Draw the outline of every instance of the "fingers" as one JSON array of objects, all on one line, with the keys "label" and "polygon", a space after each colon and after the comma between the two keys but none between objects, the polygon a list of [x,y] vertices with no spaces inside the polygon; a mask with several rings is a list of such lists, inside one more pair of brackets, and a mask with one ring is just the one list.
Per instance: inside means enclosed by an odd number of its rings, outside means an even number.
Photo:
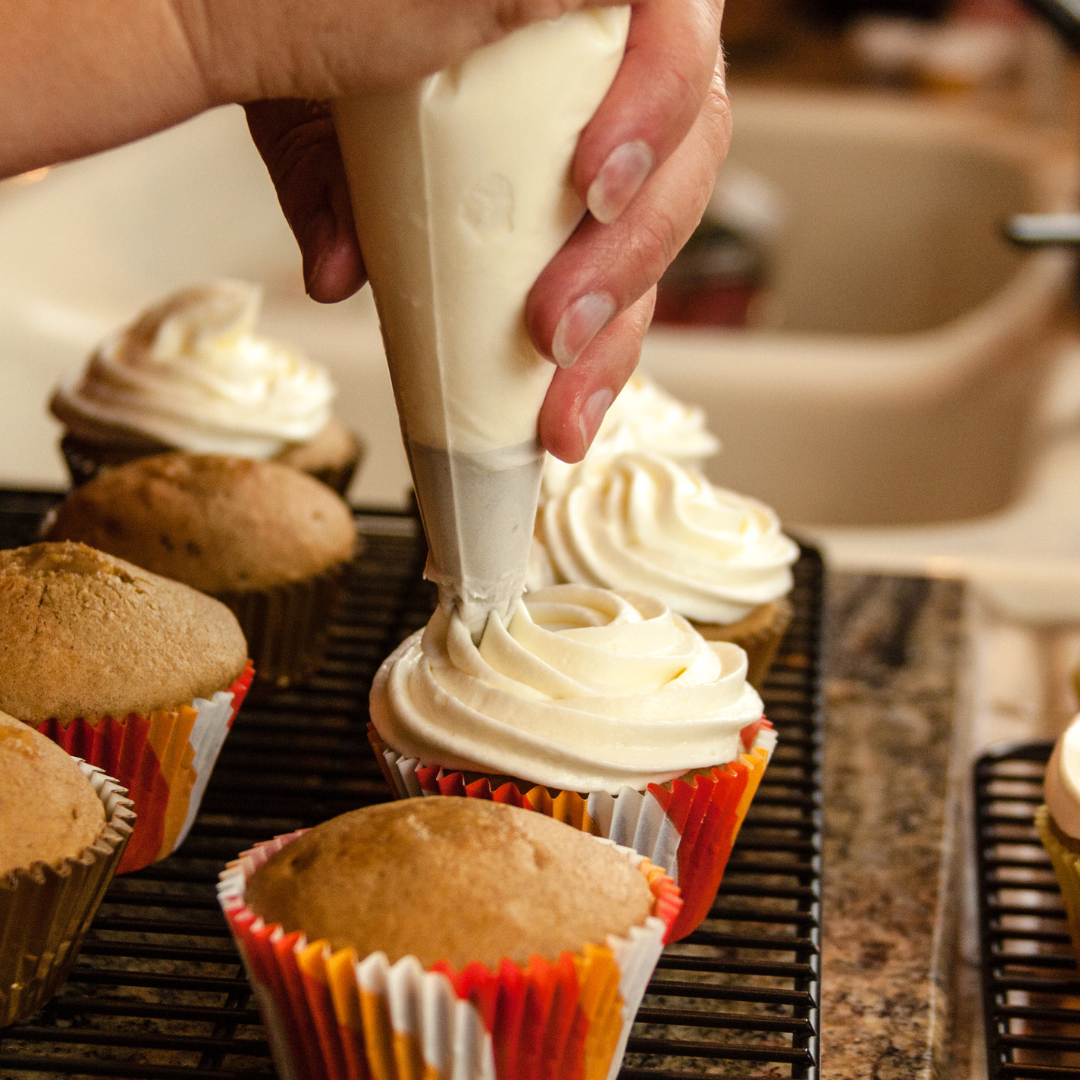
[{"label": "fingers", "polygon": [[643,338],[651,320],[655,299],[654,287],[615,319],[598,335],[571,369],[557,369],[540,412],[538,430],[542,444],[554,455],[567,462],[580,461],[591,443],[608,408],[637,365]]},{"label": "fingers", "polygon": [[342,300],[356,292],[367,279],[354,227],[348,189],[333,124],[328,110],[318,103],[293,99],[255,102],[245,106],[250,132],[273,180],[285,216],[301,248],[305,286],[312,299],[326,303]]},{"label": "fingers", "polygon": [[709,92],[695,122],[683,142],[649,180],[618,219],[607,226],[588,216],[541,274],[530,293],[525,310],[531,338],[541,352],[565,368],[575,363],[596,334],[618,314],[625,310],[654,285],[697,224],[711,194],[716,176],[730,140],[730,116],[721,67],[718,63]]},{"label": "fingers", "polygon": [[694,126],[710,88],[719,55],[719,37],[723,0],[643,0],[633,11],[625,56],[612,87],[580,138],[571,173],[574,185],[596,220],[607,224],[619,216],[654,170],[667,160]]}]

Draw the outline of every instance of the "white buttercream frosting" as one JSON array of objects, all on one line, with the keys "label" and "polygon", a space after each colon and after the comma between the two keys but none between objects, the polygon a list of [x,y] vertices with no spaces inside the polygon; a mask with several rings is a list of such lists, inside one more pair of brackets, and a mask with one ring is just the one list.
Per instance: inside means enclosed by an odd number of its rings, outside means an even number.
[{"label": "white buttercream frosting", "polygon": [[[659,453],[687,467],[696,467],[706,458],[718,453],[721,447],[720,440],[707,429],[705,412],[702,408],[685,405],[641,372],[632,375],[608,410],[586,456],[590,460],[626,451],[640,450]],[[549,456],[545,464],[542,491],[543,498],[558,494],[568,482],[576,467]]]},{"label": "white buttercream frosting", "polygon": [[588,458],[577,467],[562,491],[545,500],[538,517],[531,561],[529,587],[540,587],[553,581],[579,582],[608,588],[632,589],[655,596],[681,615],[702,623],[732,623],[756,607],[784,596],[793,586],[791,567],[798,557],[798,546],[782,533],[776,513],[756,500],[712,485],[703,475],[659,454],[637,451]]},{"label": "white buttercream frosting", "polygon": [[1046,771],[1044,785],[1044,798],[1053,820],[1063,832],[1080,841],[1080,716],[1077,716],[1062,735],[1057,740]]},{"label": "white buttercream frosting", "polygon": [[424,764],[514,777],[561,790],[618,792],[626,785],[642,791],[650,782],[665,782],[688,771],[734,760],[740,751],[740,730],[762,717],[762,701],[746,680],[746,654],[734,644],[705,641],[686,621],[650,596],[563,584],[525,595],[507,624],[492,614],[477,646],[458,613],[439,608],[425,630],[407,639],[381,666],[371,692],[371,719],[388,746]]},{"label": "white buttercream frosting", "polygon": [[92,437],[103,429],[119,429],[171,447],[193,452],[271,458],[290,444],[311,441],[330,419],[335,389],[327,373],[290,347],[256,336],[255,327],[261,302],[261,288],[239,281],[221,281],[179,291],[146,311],[139,319],[105,342],[92,357],[86,369],[67,380],[54,394],[53,408],[72,432]]}]

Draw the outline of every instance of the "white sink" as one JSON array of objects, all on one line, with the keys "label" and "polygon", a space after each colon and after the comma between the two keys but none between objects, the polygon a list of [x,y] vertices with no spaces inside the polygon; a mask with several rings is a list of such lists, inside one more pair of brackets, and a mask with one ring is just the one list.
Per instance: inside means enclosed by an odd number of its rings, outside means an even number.
[{"label": "white sink", "polygon": [[680,397],[703,404],[725,450],[709,467],[715,480],[769,501],[788,522],[834,525],[908,524],[970,518],[997,510],[1015,498],[1032,458],[1031,422],[1050,354],[1051,332],[1070,288],[1070,259],[1060,252],[1020,255],[1001,239],[1001,224],[1011,212],[1074,206],[1075,164],[1056,139],[923,99],[734,91],[734,139],[729,160],[772,181],[782,198],[787,219],[778,245],[766,326],[736,331],[654,328],[646,343],[644,366]]}]

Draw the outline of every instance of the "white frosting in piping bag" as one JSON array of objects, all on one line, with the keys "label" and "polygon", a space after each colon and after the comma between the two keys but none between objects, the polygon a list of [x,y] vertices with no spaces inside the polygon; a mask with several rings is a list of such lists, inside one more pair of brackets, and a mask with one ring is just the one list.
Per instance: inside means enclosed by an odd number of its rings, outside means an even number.
[{"label": "white frosting in piping bag", "polygon": [[99,348],[84,371],[77,373],[56,391],[51,407],[72,432],[92,439],[104,429],[127,431],[134,437],[193,452],[270,458],[292,443],[309,441],[321,431],[330,417],[335,390],[326,372],[292,349],[254,334],[262,295],[258,286],[236,281],[221,281],[183,290],[157,304]]},{"label": "white frosting in piping bag", "polygon": [[566,584],[525,595],[506,624],[493,613],[477,646],[458,612],[437,611],[425,631],[410,637],[381,665],[371,692],[371,717],[383,740],[401,754],[448,768],[511,776],[562,790],[619,792],[624,785],[642,790],[651,782],[664,782],[690,770],[732,761],[740,752],[739,731],[762,716],[762,701],[746,680],[746,654],[735,645],[707,642],[685,621],[652,597]]},{"label": "white frosting in piping bag", "polygon": [[1080,841],[1080,716],[1077,716],[1066,730],[1057,740],[1046,771],[1044,783],[1044,798],[1054,822],[1069,836]]},{"label": "white frosting in piping bag", "polygon": [[636,589],[657,597],[683,616],[702,623],[734,623],[754,608],[788,594],[793,584],[790,567],[798,557],[798,546],[781,532],[776,512],[756,500],[712,485],[704,476],[657,453],[635,452],[590,455],[569,475],[560,492],[545,500],[538,519],[529,576],[530,588],[561,580],[621,589]]},{"label": "white frosting in piping bag", "polygon": [[573,231],[586,210],[569,183],[569,168],[579,135],[605,95],[622,58],[629,22],[628,7],[574,13],[524,28],[405,90],[337,101],[335,118],[351,191],[358,236],[375,295],[406,447],[432,556],[428,572],[439,584],[443,604],[461,606],[472,633],[479,634],[490,609],[507,615],[523,585],[542,461],[536,418],[555,369],[530,344],[523,319],[525,297],[540,272]]}]

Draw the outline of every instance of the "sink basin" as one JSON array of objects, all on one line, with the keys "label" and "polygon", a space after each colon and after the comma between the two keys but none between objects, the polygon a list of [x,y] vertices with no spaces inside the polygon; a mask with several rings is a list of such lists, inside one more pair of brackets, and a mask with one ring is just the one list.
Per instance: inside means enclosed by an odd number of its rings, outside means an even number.
[{"label": "sink basin", "polygon": [[1002,221],[1013,212],[1075,206],[1075,166],[1059,140],[926,99],[735,90],[732,95],[735,134],[729,159],[774,185],[786,213],[775,255],[763,326],[727,331],[654,327],[645,344],[643,366],[678,396],[703,405],[725,449],[708,467],[713,480],[765,499],[789,522],[825,525],[896,525],[965,519],[991,513],[1014,500],[1032,459],[1032,419],[1050,357],[1052,340],[1071,286],[1071,258],[1060,252],[1021,254],[1000,239]]}]

